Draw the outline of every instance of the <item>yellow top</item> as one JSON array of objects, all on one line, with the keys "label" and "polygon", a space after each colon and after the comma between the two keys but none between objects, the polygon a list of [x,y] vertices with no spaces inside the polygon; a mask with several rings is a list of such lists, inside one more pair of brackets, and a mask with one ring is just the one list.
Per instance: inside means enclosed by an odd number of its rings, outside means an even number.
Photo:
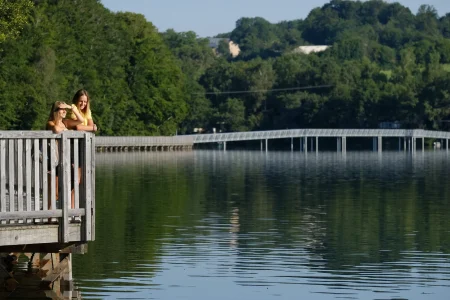
[{"label": "yellow top", "polygon": [[[81,124],[82,125],[87,126],[88,124],[88,120],[92,120],[91,109],[87,110],[86,114],[81,111],[79,111],[84,120]],[[74,120],[78,120],[77,119],[76,115],[72,112],[70,112],[70,116],[69,117]],[[77,107],[74,105],[72,105],[73,109]]]}]

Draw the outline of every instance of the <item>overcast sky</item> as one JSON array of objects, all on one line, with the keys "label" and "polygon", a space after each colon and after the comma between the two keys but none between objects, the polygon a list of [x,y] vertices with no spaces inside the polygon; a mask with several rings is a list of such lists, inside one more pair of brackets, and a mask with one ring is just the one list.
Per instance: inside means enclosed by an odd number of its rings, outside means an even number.
[{"label": "overcast sky", "polygon": [[[224,33],[232,31],[235,27],[235,22],[242,17],[261,17],[273,23],[286,20],[304,19],[311,10],[316,7],[320,7],[330,1],[318,0],[101,0],[104,6],[112,11],[128,11],[142,14],[161,31],[171,28],[178,32],[187,31],[193,31],[202,37],[213,36],[219,33]],[[415,14],[421,4],[426,4],[434,6],[437,10],[440,16],[444,15],[450,11],[450,0],[402,0],[398,1],[385,1],[388,2],[399,2],[404,5],[409,7],[414,14]]]}]

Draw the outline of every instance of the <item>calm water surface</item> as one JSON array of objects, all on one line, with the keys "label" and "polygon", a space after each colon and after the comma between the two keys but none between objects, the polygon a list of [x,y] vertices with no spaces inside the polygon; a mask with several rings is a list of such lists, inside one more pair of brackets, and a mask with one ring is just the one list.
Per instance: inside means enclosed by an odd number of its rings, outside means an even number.
[{"label": "calm water surface", "polygon": [[309,154],[285,152],[194,151],[178,153],[114,153],[97,155],[96,181],[96,241],[89,244],[88,255],[74,255],[74,275],[76,286],[84,299],[384,299],[450,299],[450,192],[449,177],[450,155],[443,151],[411,154],[362,152]]}]

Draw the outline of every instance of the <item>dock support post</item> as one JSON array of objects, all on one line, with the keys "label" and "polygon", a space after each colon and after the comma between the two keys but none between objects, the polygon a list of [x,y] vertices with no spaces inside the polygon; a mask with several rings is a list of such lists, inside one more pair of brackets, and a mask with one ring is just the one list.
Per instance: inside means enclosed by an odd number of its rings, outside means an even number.
[{"label": "dock support post", "polygon": [[341,152],[342,150],[341,138],[339,137],[337,137],[337,152]]},{"label": "dock support post", "polygon": [[319,139],[318,138],[320,137],[316,136],[316,153],[318,153],[319,149]]},{"label": "dock support post", "polygon": [[266,139],[265,142],[265,150],[267,153],[268,149],[268,139]]},{"label": "dock support post", "polygon": [[373,152],[376,152],[377,150],[377,141],[376,137],[373,137],[372,142],[373,146],[372,144],[373,150]]},{"label": "dock support post", "polygon": [[224,142],[223,146],[223,150],[226,151],[226,143],[224,140],[223,144]]},{"label": "dock support post", "polygon": [[314,139],[312,136],[311,139],[310,151],[313,152],[314,148]]},{"label": "dock support post", "polygon": [[308,151],[308,139],[305,135],[304,140],[304,152],[307,153]]},{"label": "dock support post", "polygon": [[378,152],[381,153],[382,151],[382,136],[378,136]]},{"label": "dock support post", "polygon": [[449,143],[449,139],[446,139],[446,150],[448,153]]},{"label": "dock support post", "polygon": [[346,137],[344,137],[346,136],[342,137],[342,152],[345,153],[346,153],[346,148],[347,150],[346,143]]},{"label": "dock support post", "polygon": [[426,138],[422,137],[422,152],[424,152],[425,148],[425,139]]},{"label": "dock support post", "polygon": [[262,153],[263,150],[263,140],[261,140],[260,143],[260,149]]},{"label": "dock support post", "polygon": [[291,137],[291,151],[293,151],[293,137]]},{"label": "dock support post", "polygon": [[405,137],[403,139],[404,145],[404,149],[405,153],[407,149],[407,140],[406,142],[407,138]]}]

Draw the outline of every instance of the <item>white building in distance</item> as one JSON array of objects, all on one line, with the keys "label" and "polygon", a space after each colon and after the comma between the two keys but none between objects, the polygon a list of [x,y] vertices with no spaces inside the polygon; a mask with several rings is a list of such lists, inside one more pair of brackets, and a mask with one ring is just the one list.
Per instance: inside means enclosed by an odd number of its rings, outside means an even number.
[{"label": "white building in distance", "polygon": [[238,56],[240,52],[240,50],[239,46],[229,39],[227,38],[209,38],[209,46],[214,49],[215,52],[219,45],[222,40],[226,41],[228,43],[231,56],[234,57]]},{"label": "white building in distance", "polygon": [[313,45],[311,46],[300,46],[293,50],[293,52],[298,53],[302,53],[306,54],[322,52],[326,50],[332,46],[324,45]]}]

